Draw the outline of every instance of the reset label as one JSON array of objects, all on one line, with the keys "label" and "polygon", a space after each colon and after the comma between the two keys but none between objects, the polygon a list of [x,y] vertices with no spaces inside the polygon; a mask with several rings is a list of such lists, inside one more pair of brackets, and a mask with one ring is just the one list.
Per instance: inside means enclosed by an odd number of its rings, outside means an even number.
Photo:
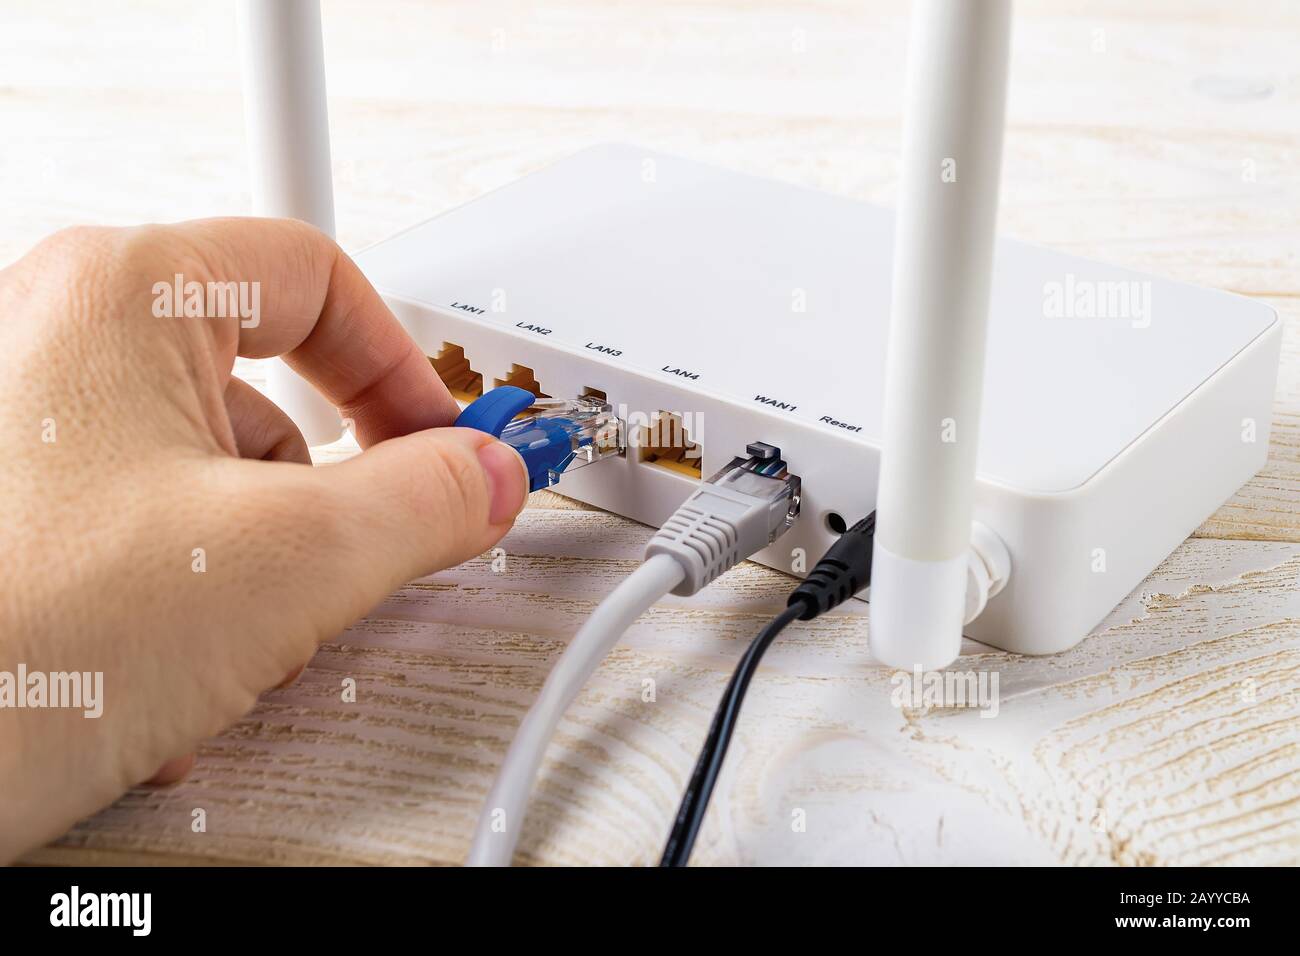
[{"label": "reset label", "polygon": [[854,432],[861,432],[863,427],[838,420],[830,416],[822,416],[819,420],[819,422],[827,424]]}]

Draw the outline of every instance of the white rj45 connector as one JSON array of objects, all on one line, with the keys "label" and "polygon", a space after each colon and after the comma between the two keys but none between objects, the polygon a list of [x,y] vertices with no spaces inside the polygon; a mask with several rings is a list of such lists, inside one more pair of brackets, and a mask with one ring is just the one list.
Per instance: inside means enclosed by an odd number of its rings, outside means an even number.
[{"label": "white rj45 connector", "polygon": [[771,543],[794,523],[799,511],[801,480],[790,474],[777,448],[757,441],[747,447],[747,457],[738,457],[698,487],[652,538],[645,549],[645,559],[661,554],[671,556],[683,569],[684,577],[671,593],[687,596],[695,593],[740,561]]}]

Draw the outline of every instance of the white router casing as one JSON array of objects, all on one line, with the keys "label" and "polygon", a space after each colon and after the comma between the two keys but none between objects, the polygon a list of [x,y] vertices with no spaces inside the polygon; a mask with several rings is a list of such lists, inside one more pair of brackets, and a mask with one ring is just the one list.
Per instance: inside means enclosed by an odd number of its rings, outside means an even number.
[{"label": "white router casing", "polygon": [[[531,369],[542,392],[561,398],[595,388],[636,420],[660,411],[681,414],[708,476],[756,440],[777,445],[803,484],[802,514],[794,528],[755,559],[787,573],[812,565],[834,539],[827,515],[852,522],[875,507],[891,276],[892,211],[867,204],[625,146],[594,147],[371,247],[356,259],[429,356],[456,344],[490,389],[517,365]],[[1012,554],[1010,582],[964,630],[978,641],[1023,654],[1048,654],[1072,647],[1265,462],[1281,337],[1277,315],[1262,303],[1002,239],[996,247],[974,517],[997,533]],[[693,479],[661,465],[642,462],[632,451],[566,475],[557,491],[657,527],[686,497]],[[1086,317],[1106,305],[1112,317]]]}]

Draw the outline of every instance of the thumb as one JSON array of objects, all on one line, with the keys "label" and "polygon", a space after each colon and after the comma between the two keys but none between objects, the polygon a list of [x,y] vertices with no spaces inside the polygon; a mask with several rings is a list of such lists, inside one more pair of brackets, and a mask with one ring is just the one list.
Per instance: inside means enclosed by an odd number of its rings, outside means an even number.
[{"label": "thumb", "polygon": [[450,567],[486,551],[503,537],[526,502],[529,480],[523,460],[513,448],[487,434],[468,428],[437,428],[382,441],[345,462],[315,469],[314,473],[326,488],[326,498],[347,516],[348,552],[364,561],[380,579],[373,583],[386,589],[375,600],[410,579]]},{"label": "thumb", "polygon": [[[311,656],[320,641],[332,639],[402,584],[481,554],[505,535],[527,498],[528,480],[523,460],[511,447],[480,431],[460,428],[437,428],[384,440],[345,462],[313,468],[294,463],[223,459],[207,485],[214,492],[198,499],[206,509],[201,519],[215,554],[228,545],[238,559],[215,562],[217,574],[207,576],[199,601],[216,598],[222,630],[248,635],[255,653],[241,643],[241,684],[258,692],[278,684]],[[153,772],[156,761],[140,773]],[[214,591],[215,580],[226,586]]]}]

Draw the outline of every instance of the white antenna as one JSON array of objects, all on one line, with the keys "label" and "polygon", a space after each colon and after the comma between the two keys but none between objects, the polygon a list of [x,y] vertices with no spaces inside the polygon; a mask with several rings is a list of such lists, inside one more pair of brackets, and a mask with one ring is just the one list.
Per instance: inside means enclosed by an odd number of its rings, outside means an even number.
[{"label": "white antenna", "polygon": [[886,364],[883,441],[870,600],[870,639],[874,658],[899,669],[944,667],[958,657],[965,609],[991,271],[1004,120],[1011,0],[919,0],[915,9],[908,57],[901,186],[894,250],[892,309]]},{"label": "white antenna", "polygon": [[[238,7],[247,136],[251,163],[254,213],[261,216],[294,218],[305,221],[334,237],[335,225],[321,20],[318,0],[241,0]],[[338,440],[343,428],[337,409],[283,363],[277,359],[266,368],[271,399],[294,420],[311,446]]]}]

